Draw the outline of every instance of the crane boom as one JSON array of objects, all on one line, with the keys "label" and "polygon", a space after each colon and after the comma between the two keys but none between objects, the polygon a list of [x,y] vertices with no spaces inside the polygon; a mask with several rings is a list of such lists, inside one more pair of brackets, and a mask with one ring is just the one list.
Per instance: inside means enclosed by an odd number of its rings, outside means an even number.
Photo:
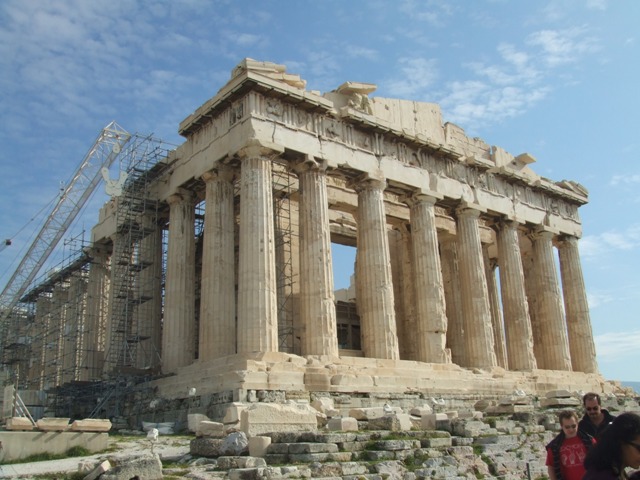
[{"label": "crane boom", "polygon": [[10,314],[66,231],[95,189],[101,179],[101,171],[103,167],[109,168],[132,136],[114,122],[110,122],[100,133],[91,149],[86,154],[81,164],[64,190],[54,208],[11,278],[0,295],[0,332],[4,333],[6,326],[6,321]]}]

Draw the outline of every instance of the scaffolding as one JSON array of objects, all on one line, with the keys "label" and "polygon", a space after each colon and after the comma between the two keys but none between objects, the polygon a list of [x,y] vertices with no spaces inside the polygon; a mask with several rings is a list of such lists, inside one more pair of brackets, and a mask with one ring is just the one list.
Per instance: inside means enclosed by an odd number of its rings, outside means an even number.
[{"label": "scaffolding", "polygon": [[298,189],[297,179],[289,171],[286,165],[274,162],[272,166],[272,177],[276,265],[278,328],[278,351],[296,354],[295,330],[294,321],[294,299],[295,281],[293,259],[294,261],[294,243],[297,236],[297,215],[293,214],[292,196]]},{"label": "scaffolding", "polygon": [[106,333],[105,372],[133,373],[158,368],[160,364],[160,339],[162,296],[162,219],[159,214],[159,201],[152,196],[151,189],[153,181],[165,171],[168,149],[164,143],[150,137],[134,136],[127,146],[127,152],[123,152],[122,171],[126,173],[121,195],[114,198],[116,205],[116,232],[113,242],[111,258],[110,293],[110,329]]}]

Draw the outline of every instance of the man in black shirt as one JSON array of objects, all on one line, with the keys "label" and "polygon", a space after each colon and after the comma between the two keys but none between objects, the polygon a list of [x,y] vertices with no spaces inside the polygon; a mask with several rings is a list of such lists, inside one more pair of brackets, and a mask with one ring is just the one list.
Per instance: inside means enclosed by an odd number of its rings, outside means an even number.
[{"label": "man in black shirt", "polygon": [[579,430],[588,434],[595,438],[599,436],[600,432],[616,418],[612,415],[606,409],[602,409],[601,404],[601,397],[596,393],[590,392],[583,395],[583,404],[586,412],[580,421],[578,426]]}]

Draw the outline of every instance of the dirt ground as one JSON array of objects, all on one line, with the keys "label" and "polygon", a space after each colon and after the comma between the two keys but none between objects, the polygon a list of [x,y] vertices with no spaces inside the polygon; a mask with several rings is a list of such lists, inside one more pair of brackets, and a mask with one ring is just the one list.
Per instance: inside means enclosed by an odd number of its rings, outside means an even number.
[{"label": "dirt ground", "polygon": [[78,472],[79,465],[84,462],[93,462],[97,465],[108,458],[114,456],[119,457],[152,452],[159,455],[163,463],[177,462],[189,454],[189,444],[194,436],[179,436],[175,435],[159,436],[158,440],[153,444],[144,436],[131,436],[109,435],[108,448],[105,452],[84,457],[77,457],[37,462],[0,465],[0,478],[12,479],[17,478],[64,479]]}]

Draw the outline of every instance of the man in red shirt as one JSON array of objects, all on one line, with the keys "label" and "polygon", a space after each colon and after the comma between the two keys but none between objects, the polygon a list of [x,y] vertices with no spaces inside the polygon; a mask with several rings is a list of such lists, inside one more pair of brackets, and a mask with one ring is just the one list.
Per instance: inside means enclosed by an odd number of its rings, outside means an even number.
[{"label": "man in red shirt", "polygon": [[562,430],[546,447],[547,452],[546,463],[550,480],[581,480],[585,472],[583,465],[584,459],[588,450],[594,442],[593,438],[589,435],[578,430],[578,416],[573,410],[564,410],[559,413],[559,420]]}]

